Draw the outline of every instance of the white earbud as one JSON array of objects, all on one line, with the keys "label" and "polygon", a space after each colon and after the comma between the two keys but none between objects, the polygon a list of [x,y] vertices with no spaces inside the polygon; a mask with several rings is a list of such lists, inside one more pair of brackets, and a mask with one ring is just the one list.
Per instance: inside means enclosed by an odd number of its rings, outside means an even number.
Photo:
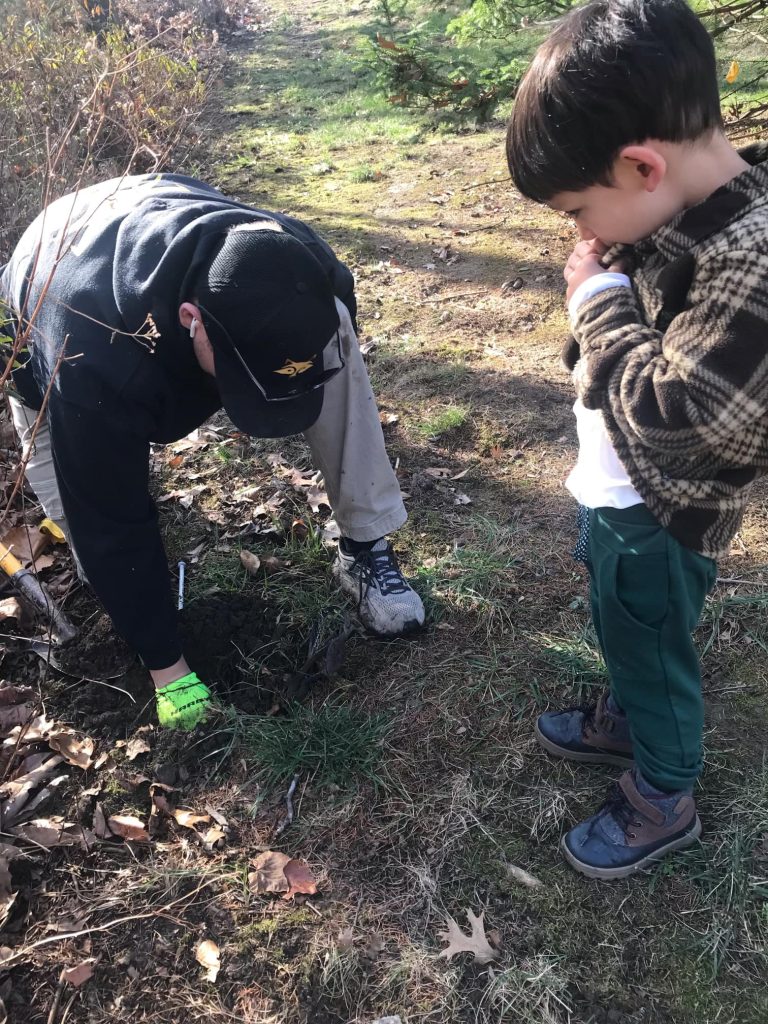
[{"label": "white earbud", "polygon": [[198,320],[195,318],[193,318],[190,325],[189,329],[189,333],[190,337],[194,339],[196,329],[198,325]]}]

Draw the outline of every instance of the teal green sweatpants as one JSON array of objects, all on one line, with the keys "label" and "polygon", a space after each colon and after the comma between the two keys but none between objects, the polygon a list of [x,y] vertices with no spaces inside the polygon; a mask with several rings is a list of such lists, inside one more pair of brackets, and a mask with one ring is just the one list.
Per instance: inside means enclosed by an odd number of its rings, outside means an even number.
[{"label": "teal green sweatpants", "polygon": [[658,522],[644,504],[621,510],[604,508],[590,510],[589,564],[593,621],[610,677],[612,696],[627,714],[637,766],[645,779],[660,790],[673,791],[692,787],[702,767],[703,705],[699,659],[691,635],[701,614],[706,595],[715,582],[716,562],[679,544]]}]

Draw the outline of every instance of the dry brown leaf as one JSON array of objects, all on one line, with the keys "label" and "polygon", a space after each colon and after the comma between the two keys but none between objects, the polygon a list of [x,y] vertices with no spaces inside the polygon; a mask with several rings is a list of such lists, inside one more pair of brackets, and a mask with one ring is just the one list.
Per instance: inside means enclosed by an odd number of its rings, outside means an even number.
[{"label": "dry brown leaf", "polygon": [[447,928],[439,932],[440,939],[448,943],[445,949],[440,953],[440,957],[444,957],[449,960],[460,952],[471,952],[478,963],[488,963],[498,957],[498,952],[491,947],[486,936],[484,928],[484,913],[477,916],[467,907],[466,914],[471,927],[471,935],[465,935],[455,920],[449,914],[446,919]]},{"label": "dry brown leaf", "polygon": [[17,749],[21,743],[28,744],[47,739],[48,735],[56,725],[42,713],[24,726],[13,729],[3,741],[3,746]]},{"label": "dry brown leaf", "polygon": [[0,706],[7,706],[26,702],[36,697],[36,693],[32,688],[28,687],[5,684],[0,686]]},{"label": "dry brown leaf", "polygon": [[106,818],[101,803],[97,802],[94,807],[93,820],[92,824],[95,835],[100,839],[106,839],[111,838],[111,833],[108,828]]},{"label": "dry brown leaf", "polygon": [[138,756],[143,753],[151,752],[151,746],[143,736],[136,734],[127,743],[125,747],[125,756],[128,761],[133,761]]},{"label": "dry brown leaf", "polygon": [[472,499],[467,495],[461,492],[455,492],[454,499],[454,505],[467,505],[472,503]]},{"label": "dry brown leaf", "polygon": [[0,928],[3,928],[10,914],[16,899],[16,893],[12,892],[11,887],[12,883],[9,865],[9,858],[5,857],[0,857]]},{"label": "dry brown leaf", "polygon": [[317,884],[311,871],[306,863],[298,859],[290,859],[285,865],[283,870],[284,876],[289,886],[288,890],[282,898],[287,901],[299,893],[311,895],[317,893]]},{"label": "dry brown leaf", "polygon": [[19,602],[15,597],[11,597],[4,600],[0,601],[0,620],[7,620],[9,619],[20,620],[22,616],[22,610]]},{"label": "dry brown leaf", "polygon": [[267,575],[270,575],[283,570],[288,567],[288,563],[284,560],[274,556],[266,556],[261,561],[262,567]]},{"label": "dry brown leaf", "polygon": [[50,542],[50,537],[43,533],[38,528],[22,525],[14,528],[5,534],[0,541],[25,567],[31,564],[33,559],[39,567],[39,556]]},{"label": "dry brown leaf", "polygon": [[426,475],[435,479],[446,479],[451,477],[451,470],[439,467],[429,467],[423,470]]},{"label": "dry brown leaf", "polygon": [[195,830],[198,824],[210,824],[211,818],[206,814],[198,814],[188,809],[176,808],[171,813],[177,823],[183,827]]},{"label": "dry brown leaf", "polygon": [[226,834],[220,825],[214,825],[208,829],[204,835],[201,836],[206,849],[211,850],[219,843],[225,839]]},{"label": "dry brown leaf", "polygon": [[205,810],[211,817],[216,822],[225,829],[229,828],[227,819],[224,815],[209,804],[205,803]]},{"label": "dry brown leaf", "polygon": [[265,851],[254,860],[254,869],[248,876],[249,886],[252,891],[257,893],[272,892],[287,892],[291,888],[284,872],[285,867],[292,859],[285,854],[273,851]]},{"label": "dry brown leaf", "polygon": [[69,764],[85,769],[91,768],[93,762],[93,756],[95,749],[95,741],[89,737],[81,737],[70,730],[62,729],[57,729],[48,735],[47,740],[50,747],[58,753],[62,755]]},{"label": "dry brown leaf", "polygon": [[392,413],[387,413],[381,412],[379,415],[380,423],[381,421],[382,426],[386,426],[393,425],[399,422],[399,415]]},{"label": "dry brown leaf", "polygon": [[542,886],[542,881],[524,869],[516,865],[510,864],[505,865],[508,877],[525,886],[531,888],[536,888]]},{"label": "dry brown leaf", "polygon": [[256,575],[260,569],[261,565],[261,560],[257,555],[245,549],[240,551],[240,561],[249,574]]},{"label": "dry brown leaf", "polygon": [[61,819],[52,818],[50,819],[36,819],[32,821],[9,829],[11,833],[32,844],[46,849],[50,849],[59,846],[77,845],[79,841],[78,837],[65,831],[65,828],[71,824],[66,823]]},{"label": "dry brown leaf", "polygon": [[28,704],[20,704],[20,705],[0,707],[0,729],[4,733],[18,726],[22,726],[28,722],[31,722],[35,716],[35,710],[33,706]]},{"label": "dry brown leaf", "polygon": [[324,489],[317,485],[313,484],[308,490],[306,495],[308,503],[312,511],[318,513],[322,504],[330,508],[331,506],[327,493]]},{"label": "dry brown leaf", "polygon": [[22,809],[26,807],[32,794],[63,760],[60,756],[46,753],[37,757],[25,758],[24,765],[30,765],[29,771],[22,775],[18,775],[11,781],[5,783],[0,790],[5,798],[0,806],[2,810],[2,818],[5,825],[13,824]]},{"label": "dry brown leaf", "polygon": [[310,531],[306,523],[300,519],[295,519],[292,524],[290,532],[293,539],[302,542],[308,537]]},{"label": "dry brown leaf", "polygon": [[212,982],[216,981],[220,968],[220,954],[219,947],[212,940],[202,940],[195,949],[195,955],[197,962],[206,969],[205,980]]},{"label": "dry brown leaf", "polygon": [[107,820],[107,826],[112,833],[127,840],[143,842],[149,842],[149,836],[146,828],[143,822],[135,816],[127,814],[111,815]]},{"label": "dry brown leaf", "polygon": [[96,960],[88,959],[73,967],[62,970],[61,975],[61,980],[75,987],[79,987],[92,978],[94,973],[93,966]]}]

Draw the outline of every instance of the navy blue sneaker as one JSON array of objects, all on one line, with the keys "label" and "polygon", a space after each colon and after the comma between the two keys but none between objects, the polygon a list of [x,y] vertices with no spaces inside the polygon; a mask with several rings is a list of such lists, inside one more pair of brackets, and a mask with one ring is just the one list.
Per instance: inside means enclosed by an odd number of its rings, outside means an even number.
[{"label": "navy blue sneaker", "polygon": [[561,849],[566,859],[575,869],[588,877],[605,880],[622,878],[651,865],[669,853],[691,845],[700,837],[702,829],[693,798],[688,792],[664,794],[648,799],[639,792],[633,772],[628,771],[608,790],[608,798],[595,815],[570,830],[561,840]]},{"label": "navy blue sneaker", "polygon": [[632,767],[634,763],[631,739],[626,715],[610,709],[607,692],[600,697],[597,703],[558,712],[547,712],[539,716],[535,728],[536,737],[540,745],[552,755],[584,763],[617,765],[623,767]]}]

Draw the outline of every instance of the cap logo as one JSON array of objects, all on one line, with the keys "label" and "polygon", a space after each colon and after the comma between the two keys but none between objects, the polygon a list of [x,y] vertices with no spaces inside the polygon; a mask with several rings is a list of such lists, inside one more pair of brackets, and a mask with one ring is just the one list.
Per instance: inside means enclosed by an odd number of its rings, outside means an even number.
[{"label": "cap logo", "polygon": [[314,364],[314,357],[306,361],[295,361],[287,358],[283,367],[274,371],[277,374],[293,377],[303,373],[312,368]]}]

